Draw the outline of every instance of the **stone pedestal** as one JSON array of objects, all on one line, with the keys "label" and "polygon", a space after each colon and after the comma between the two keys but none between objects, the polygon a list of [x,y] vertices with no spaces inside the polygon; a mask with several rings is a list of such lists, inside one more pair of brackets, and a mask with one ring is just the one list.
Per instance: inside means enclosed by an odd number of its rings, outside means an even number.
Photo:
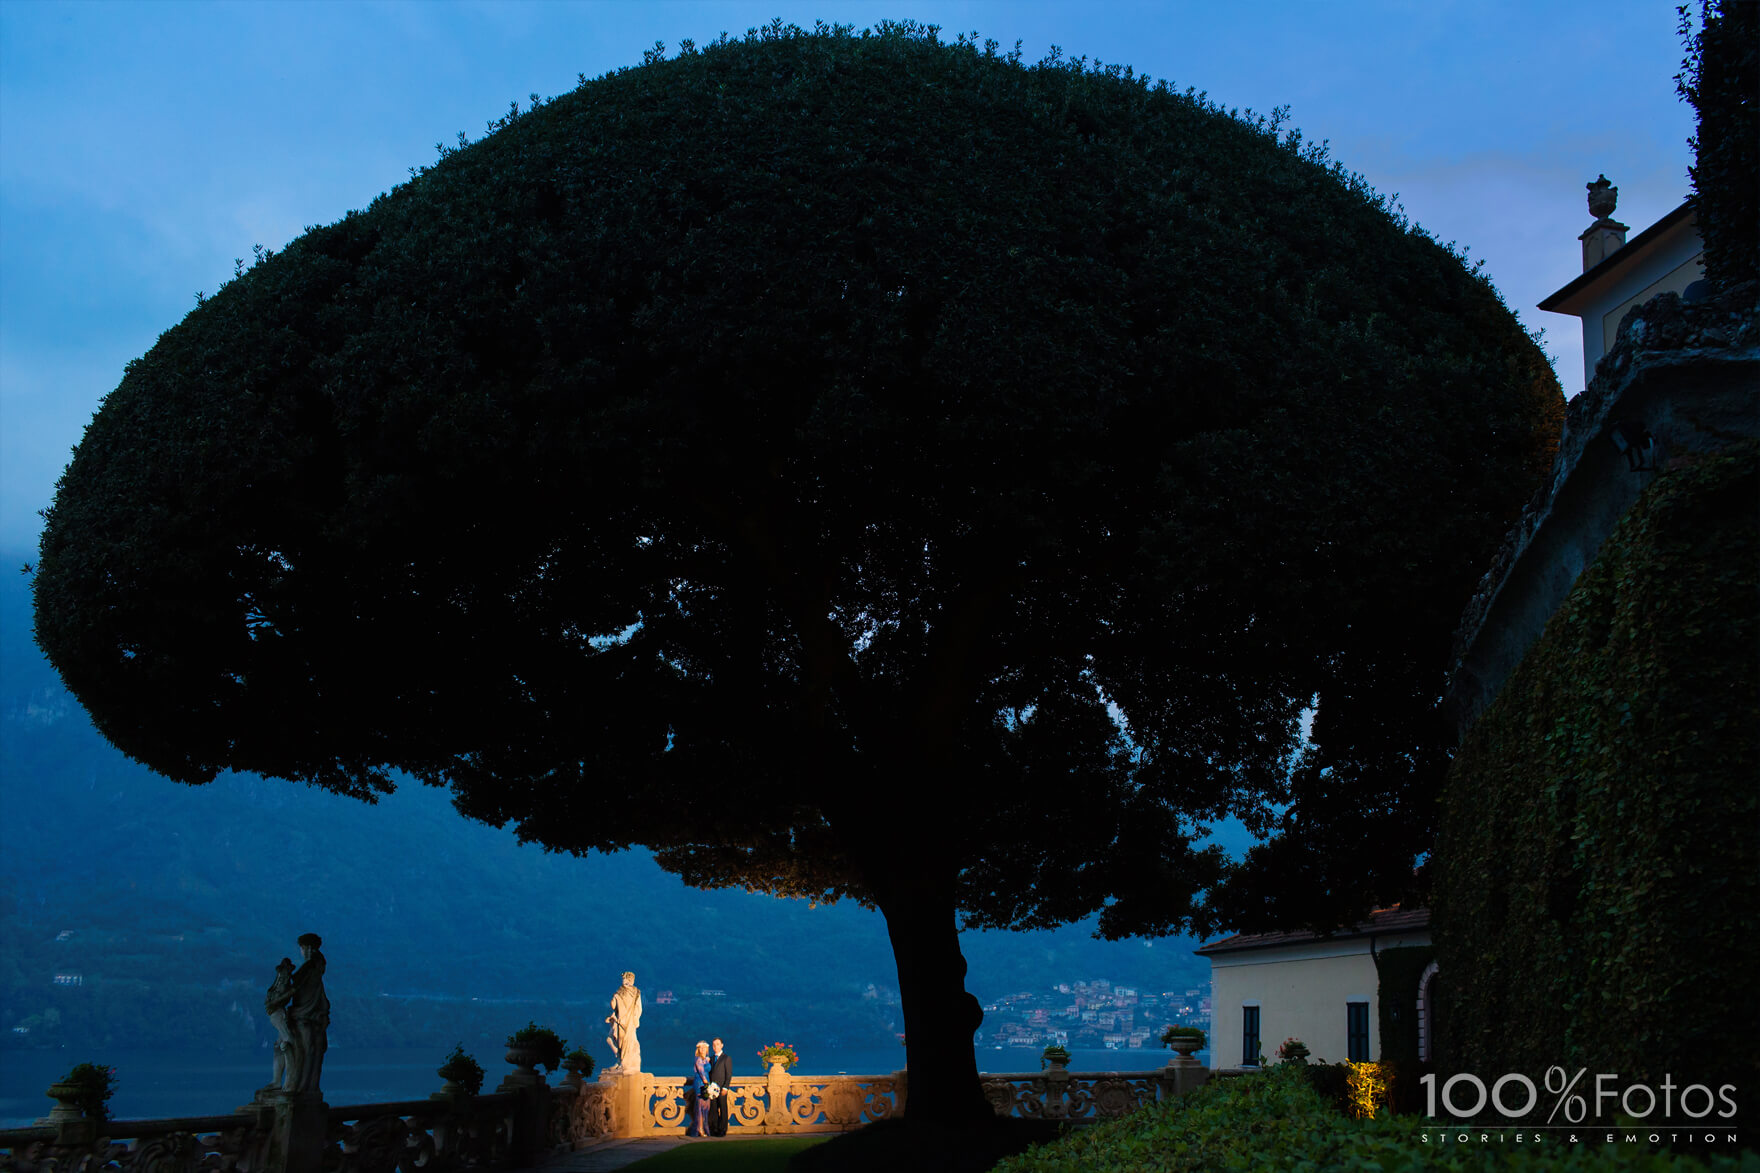
[{"label": "stone pedestal", "polygon": [[320,1092],[283,1092],[268,1103],[247,1106],[247,1110],[273,1113],[266,1167],[279,1173],[322,1173],[324,1150],[328,1133],[329,1109]]},{"label": "stone pedestal", "polygon": [[497,1091],[518,1093],[519,1097],[513,1111],[509,1158],[511,1167],[522,1168],[531,1166],[545,1150],[547,1143],[546,1125],[551,1091],[543,1075],[530,1067],[521,1067],[504,1078]]},{"label": "stone pedestal", "polygon": [[647,1073],[626,1074],[616,1069],[602,1073],[600,1083],[610,1085],[609,1098],[611,1106],[611,1135],[620,1138],[644,1136],[648,1134],[649,1116],[647,1098],[643,1090],[651,1084],[652,1076]]},{"label": "stone pedestal", "polygon": [[1169,1098],[1183,1096],[1206,1082],[1210,1076],[1210,1070],[1193,1057],[1182,1055],[1171,1061],[1163,1071],[1162,1082],[1166,1094]]},{"label": "stone pedestal", "polygon": [[1045,1064],[1043,1077],[1045,1086],[1043,1098],[1043,1110],[1046,1119],[1059,1120],[1067,1118],[1069,1109],[1069,1090],[1070,1076],[1066,1061],[1047,1060]]},{"label": "stone pedestal", "polygon": [[766,1084],[768,1107],[764,1123],[771,1132],[785,1132],[788,1126],[789,1116],[787,1102],[790,1080],[786,1064],[772,1063],[767,1074]]}]

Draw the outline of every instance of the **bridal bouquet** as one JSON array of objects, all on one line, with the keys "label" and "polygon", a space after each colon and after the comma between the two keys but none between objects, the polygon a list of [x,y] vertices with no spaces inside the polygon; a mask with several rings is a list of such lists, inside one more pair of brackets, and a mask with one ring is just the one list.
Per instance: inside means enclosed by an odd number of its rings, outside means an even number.
[{"label": "bridal bouquet", "polygon": [[710,1081],[704,1090],[703,1095],[706,1100],[712,1100],[718,1097],[725,1090],[717,1083]]}]

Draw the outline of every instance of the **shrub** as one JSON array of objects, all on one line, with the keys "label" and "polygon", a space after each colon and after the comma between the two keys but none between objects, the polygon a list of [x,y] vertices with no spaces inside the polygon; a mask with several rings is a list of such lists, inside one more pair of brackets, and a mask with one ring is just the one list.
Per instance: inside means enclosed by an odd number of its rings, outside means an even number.
[{"label": "shrub", "polygon": [[1658,1154],[1645,1145],[1567,1146],[1529,1133],[1531,1144],[1446,1145],[1424,1140],[1424,1120],[1384,1115],[1354,1121],[1335,1114],[1314,1091],[1308,1075],[1317,1068],[1285,1065],[1258,1076],[1214,1080],[1180,1100],[1148,1107],[1119,1120],[1082,1128],[1061,1139],[996,1164],[993,1173],[1173,1173],[1225,1170],[1298,1169],[1311,1173],[1372,1169],[1387,1173],[1479,1173],[1497,1170],[1573,1173],[1625,1169],[1661,1173],[1752,1170],[1757,1158],[1751,1150],[1738,1157],[1717,1155],[1704,1162],[1688,1155]]},{"label": "shrub", "polygon": [[1347,1064],[1341,1063],[1335,1064],[1322,1061],[1305,1066],[1305,1073],[1310,1086],[1327,1106],[1341,1115],[1350,1116],[1348,1105],[1350,1093]]},{"label": "shrub", "polygon": [[80,1094],[75,1104],[87,1118],[101,1122],[109,1119],[108,1102],[115,1090],[115,1068],[111,1066],[82,1062],[73,1067],[59,1082],[80,1088]]},{"label": "shrub", "polygon": [[527,1026],[521,1028],[508,1037],[506,1044],[509,1049],[533,1049],[539,1052],[540,1058],[536,1061],[550,1072],[557,1070],[566,1048],[566,1042],[551,1029],[529,1021]]},{"label": "shrub", "polygon": [[444,1078],[459,1084],[470,1095],[474,1096],[480,1092],[484,1079],[484,1069],[473,1057],[462,1050],[462,1043],[458,1043],[446,1057],[437,1072]]},{"label": "shrub", "polygon": [[1348,1115],[1355,1119],[1365,1119],[1374,1116],[1377,1109],[1388,1101],[1388,1084],[1378,1064],[1369,1062],[1348,1062],[1344,1065],[1347,1094],[1345,1108]]}]

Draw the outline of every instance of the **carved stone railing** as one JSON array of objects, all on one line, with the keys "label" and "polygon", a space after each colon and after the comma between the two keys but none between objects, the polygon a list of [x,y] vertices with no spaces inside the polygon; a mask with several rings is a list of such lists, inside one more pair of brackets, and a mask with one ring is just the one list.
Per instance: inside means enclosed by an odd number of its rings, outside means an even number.
[{"label": "carved stone railing", "polygon": [[[729,1129],[747,1133],[820,1133],[848,1131],[901,1113],[904,1100],[903,1073],[880,1076],[795,1076],[776,1068],[767,1075],[735,1078],[722,1093],[727,1099]],[[690,1126],[685,1093],[687,1077],[608,1074],[595,1084],[586,1084],[570,1107],[568,1137],[576,1148],[604,1136],[633,1137],[679,1135]]]},{"label": "carved stone railing", "polygon": [[[734,1079],[724,1093],[729,1099],[729,1132],[792,1134],[848,1131],[904,1112],[907,1088],[905,1072],[882,1075],[805,1076],[774,1069],[767,1075]],[[1054,1065],[1041,1072],[982,1076],[981,1087],[997,1114],[1083,1123],[1118,1117],[1145,1105],[1182,1095],[1203,1083],[1210,1073],[1193,1059],[1153,1072],[1073,1073]],[[605,1137],[652,1137],[683,1134],[689,1126],[685,1095],[686,1077],[607,1074],[598,1083],[586,1085],[568,1109],[567,1139],[575,1148]]]},{"label": "carved stone railing", "polygon": [[471,1097],[467,1096],[330,1108],[322,1167],[328,1173],[384,1173],[450,1170],[505,1168],[516,1143],[514,1127],[520,1097],[512,1092]]},{"label": "carved stone railing", "polygon": [[0,1130],[0,1171],[7,1173],[96,1173],[108,1169],[124,1173],[192,1173],[209,1170],[226,1173],[263,1170],[270,1133],[254,1116],[230,1115],[138,1121],[75,1121],[53,1126]]},{"label": "carved stone railing", "polygon": [[1041,1072],[994,1074],[981,1076],[982,1091],[997,1115],[1082,1123],[1115,1118],[1176,1094],[1164,1072],[1116,1072],[1076,1073],[1052,1066]]},{"label": "carved stone railing", "polygon": [[444,1173],[525,1166],[553,1149],[570,1147],[569,1130],[577,1097],[603,1101],[596,1088],[544,1087],[541,1080],[535,1088],[481,1095],[439,1095],[423,1100],[331,1107],[312,1096],[314,1127],[302,1138],[303,1127],[287,1127],[301,1109],[256,1102],[230,1115],[137,1121],[70,1118],[22,1129],[0,1130],[0,1173],[279,1173],[304,1167],[324,1173]]},{"label": "carved stone railing", "polygon": [[576,1149],[595,1139],[614,1135],[613,1116],[613,1101],[610,1087],[605,1083],[582,1083],[571,1097],[560,1098],[552,1118],[555,1123],[552,1134],[556,1142]]}]

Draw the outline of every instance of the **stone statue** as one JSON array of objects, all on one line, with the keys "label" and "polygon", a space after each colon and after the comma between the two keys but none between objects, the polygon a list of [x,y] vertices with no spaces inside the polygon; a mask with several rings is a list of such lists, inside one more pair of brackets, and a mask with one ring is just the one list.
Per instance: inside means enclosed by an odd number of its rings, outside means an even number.
[{"label": "stone statue", "polygon": [[610,1070],[631,1074],[640,1072],[641,1057],[637,1031],[642,1013],[641,992],[636,986],[633,971],[622,974],[622,985],[613,993],[610,1004],[612,1014],[604,1020],[611,1026],[606,1042],[618,1057],[618,1064]]},{"label": "stone statue", "polygon": [[289,1071],[293,1047],[293,1036],[288,1025],[286,1012],[293,995],[292,977],[295,967],[290,958],[284,957],[277,966],[276,976],[265,997],[265,1011],[277,1033],[274,1049],[272,1076],[270,1083],[260,1090],[259,1095],[282,1090]]},{"label": "stone statue", "polygon": [[327,961],[320,951],[321,937],[308,932],[297,939],[304,961],[291,976],[292,995],[286,1009],[286,1017],[292,1038],[292,1046],[284,1088],[290,1092],[318,1092],[324,1054],[327,1049],[327,1028],[330,1016],[330,1006],[322,983]]}]

